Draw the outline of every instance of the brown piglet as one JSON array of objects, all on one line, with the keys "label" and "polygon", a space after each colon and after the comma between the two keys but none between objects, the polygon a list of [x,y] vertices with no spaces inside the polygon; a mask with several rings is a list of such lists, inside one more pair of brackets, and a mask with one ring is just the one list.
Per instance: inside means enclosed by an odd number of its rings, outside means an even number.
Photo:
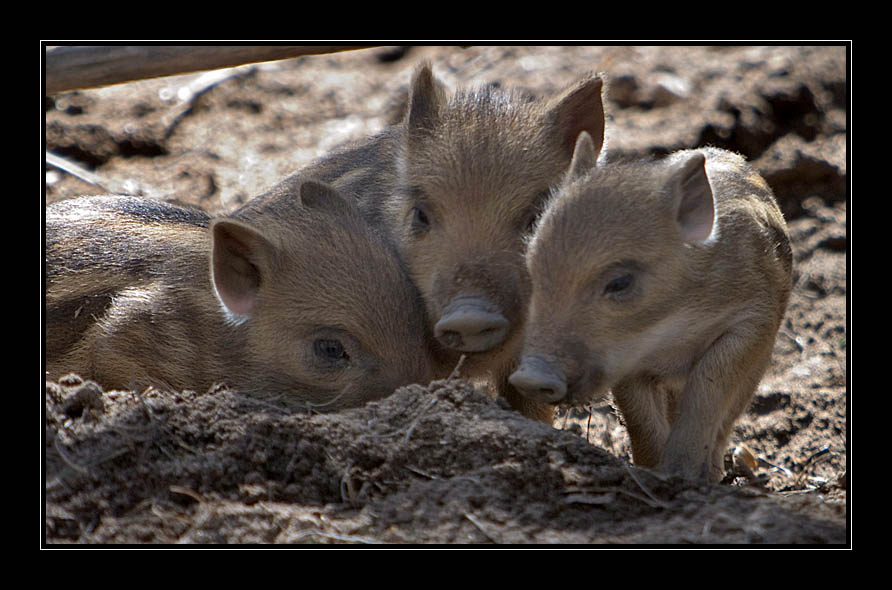
[{"label": "brown piglet", "polygon": [[369,226],[355,206],[323,183],[306,182],[296,187],[287,207],[287,221],[268,215],[261,224],[230,217],[211,219],[202,212],[152,200],[120,196],[84,197],[51,204],[46,207],[46,368],[50,379],[72,371],[107,388],[140,389],[146,387],[204,390],[221,383],[291,408],[338,409],[386,396],[405,383],[429,381],[435,373],[428,347],[423,305],[392,245]]},{"label": "brown piglet", "polygon": [[413,72],[405,118],[372,138],[347,146],[315,163],[243,208],[245,213],[281,198],[301,178],[319,178],[357,200],[368,218],[392,236],[424,300],[432,334],[442,348],[447,373],[463,353],[467,355],[461,374],[469,377],[488,378],[498,394],[527,416],[552,423],[553,406],[525,399],[507,382],[520,346],[529,282],[523,258],[524,241],[546,198],[567,172],[578,133],[586,131],[599,150],[605,133],[601,78],[590,74],[554,96],[537,101],[520,92],[490,85],[448,93],[426,62]]},{"label": "brown piglet", "polygon": [[595,144],[584,133],[578,140],[570,173],[543,215],[528,248],[527,261],[533,286],[522,356],[509,381],[530,399],[553,403],[577,404],[602,397],[610,390],[630,435],[634,463],[689,478],[716,481],[723,476],[723,455],[734,423],[749,403],[768,365],[791,288],[792,253],[785,222],[768,185],[739,155],[713,148],[680,151],[658,161],[597,164]]}]

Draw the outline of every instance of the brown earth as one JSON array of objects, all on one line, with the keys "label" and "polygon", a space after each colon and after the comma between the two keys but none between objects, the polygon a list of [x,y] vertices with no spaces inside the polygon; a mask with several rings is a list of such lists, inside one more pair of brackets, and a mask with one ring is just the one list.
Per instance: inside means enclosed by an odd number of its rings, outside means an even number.
[{"label": "brown earth", "polygon": [[[527,420],[460,380],[409,386],[364,407],[329,415],[289,414],[222,387],[210,392],[109,392],[73,377],[45,384],[45,543],[455,543],[810,544],[851,546],[848,473],[847,166],[848,53],[846,47],[471,47],[377,48],[235,68],[214,77],[192,74],[62,94],[46,99],[46,149],[88,170],[103,188],[47,165],[45,202],[85,194],[128,192],[194,203],[213,213],[224,213],[341,142],[375,132],[399,112],[412,68],[427,57],[445,83],[518,85],[536,94],[553,92],[590,70],[608,73],[608,148],[611,152],[664,154],[675,149],[711,144],[741,152],[756,164],[774,189],[788,218],[795,249],[795,289],[775,347],[774,363],[733,434],[726,481],[719,485],[695,485],[631,466],[627,435],[610,405],[558,411],[553,428]],[[736,446],[748,448],[755,459],[751,471],[730,456]]]}]

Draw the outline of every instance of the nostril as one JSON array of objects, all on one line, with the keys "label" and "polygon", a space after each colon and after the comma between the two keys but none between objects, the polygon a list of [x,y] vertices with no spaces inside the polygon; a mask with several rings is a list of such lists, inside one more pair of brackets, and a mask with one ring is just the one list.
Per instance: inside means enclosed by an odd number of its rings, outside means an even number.
[{"label": "nostril", "polygon": [[521,394],[530,399],[552,403],[558,401],[564,397],[567,389],[558,385],[544,385],[537,383],[526,383],[514,378],[508,380],[513,386],[519,390]]},{"label": "nostril", "polygon": [[529,387],[522,390],[531,397],[537,397],[545,399],[549,399],[554,397],[557,392],[556,388],[550,387]]},{"label": "nostril", "polygon": [[491,310],[491,306],[484,300],[476,297],[466,297],[455,301],[447,307],[442,316],[435,326],[434,332],[439,341],[448,347],[467,352],[472,352],[489,350],[501,344],[505,339],[509,329],[510,323],[501,313]]},{"label": "nostril", "polygon": [[447,330],[442,332],[437,335],[438,339],[445,345],[451,348],[457,348],[461,346],[462,342],[462,336],[457,331]]},{"label": "nostril", "polygon": [[565,397],[567,390],[566,382],[559,370],[541,358],[533,356],[523,358],[518,368],[509,378],[509,383],[517,389],[523,395],[531,399],[553,403],[558,401]]},{"label": "nostril", "polygon": [[493,333],[503,329],[507,326],[508,322],[501,314],[479,313],[470,312],[463,310],[458,312],[443,316],[440,321],[436,324],[435,328],[438,334],[442,334],[448,332],[453,332],[468,336],[472,336],[478,334]]}]

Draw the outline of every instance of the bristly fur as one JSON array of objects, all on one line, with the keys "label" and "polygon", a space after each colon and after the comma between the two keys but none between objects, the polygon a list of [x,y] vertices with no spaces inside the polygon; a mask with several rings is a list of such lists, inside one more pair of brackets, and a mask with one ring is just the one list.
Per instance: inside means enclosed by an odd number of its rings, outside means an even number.
[{"label": "bristly fur", "polygon": [[717,481],[722,475],[722,455],[735,420],[746,406],[767,366],[790,293],[792,257],[785,222],[767,184],[739,155],[712,148],[680,151],[661,159],[596,161],[581,135],[571,172],[553,196],[528,245],[527,262],[533,282],[526,336],[520,366],[512,380],[530,396],[574,404],[611,392],[628,428],[635,463],[688,477]]},{"label": "bristly fur", "polygon": [[[282,209],[290,213],[285,219],[268,211],[253,224],[231,217],[212,221],[204,214],[163,203],[130,197],[81,198],[47,206],[46,222],[47,312],[47,370],[51,379],[73,371],[108,388],[162,387],[204,390],[221,381],[245,393],[280,397],[284,405],[298,407],[317,404],[328,409],[338,409],[387,395],[402,384],[428,381],[434,376],[433,361],[426,340],[423,307],[393,247],[365,222],[355,206],[328,188],[303,183],[293,186],[294,198]],[[239,229],[228,248],[212,249],[212,232],[220,223]],[[253,303],[237,314],[224,304],[223,289],[230,297],[248,293]],[[343,347],[343,356],[319,357],[317,340]],[[211,271],[216,256],[225,256],[220,277]],[[240,241],[239,235],[256,239]]]},{"label": "bristly fur", "polygon": [[[437,335],[437,325],[457,301],[473,299],[487,317],[501,317],[508,326],[503,337],[488,340],[469,355],[463,371],[474,378],[491,376],[496,389],[517,407],[524,406],[528,414],[551,422],[551,408],[532,408],[505,383],[519,344],[529,286],[523,259],[524,241],[551,189],[560,183],[570,161],[576,136],[585,129],[600,143],[605,135],[601,78],[590,73],[552,97],[536,98],[524,92],[489,85],[450,92],[435,77],[430,63],[422,63],[413,73],[404,119],[372,137],[337,150],[271,190],[243,209],[242,215],[254,215],[258,205],[271,211],[273,202],[287,200],[292,192],[288,187],[301,179],[314,178],[327,182],[356,202],[366,218],[393,241],[424,301],[430,334]],[[443,376],[452,369],[473,333],[435,343],[443,352]]]}]

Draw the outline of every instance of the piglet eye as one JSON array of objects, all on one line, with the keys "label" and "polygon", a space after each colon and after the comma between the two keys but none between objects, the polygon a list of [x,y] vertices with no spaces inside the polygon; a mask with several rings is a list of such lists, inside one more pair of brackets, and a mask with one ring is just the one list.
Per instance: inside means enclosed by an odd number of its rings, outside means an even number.
[{"label": "piglet eye", "polygon": [[634,278],[632,274],[626,273],[628,274],[623,274],[613,279],[606,284],[603,291],[603,294],[608,296],[612,295],[615,296],[627,292],[632,286],[634,282]]},{"label": "piglet eye", "polygon": [[524,228],[525,233],[531,233],[535,228],[545,208],[547,201],[551,194],[551,189],[547,189],[539,192],[534,198],[532,208],[525,219]]},{"label": "piglet eye", "polygon": [[350,359],[343,345],[339,340],[333,339],[319,338],[314,341],[313,346],[313,352],[319,358],[327,362],[340,362]]},{"label": "piglet eye", "polygon": [[412,211],[412,215],[410,223],[410,228],[413,233],[418,234],[425,232],[429,229],[430,223],[428,216],[422,208],[418,207],[413,207]]},{"label": "piglet eye", "polygon": [[527,234],[532,233],[535,228],[539,218],[539,215],[535,213],[530,213],[524,220],[523,233]]}]

